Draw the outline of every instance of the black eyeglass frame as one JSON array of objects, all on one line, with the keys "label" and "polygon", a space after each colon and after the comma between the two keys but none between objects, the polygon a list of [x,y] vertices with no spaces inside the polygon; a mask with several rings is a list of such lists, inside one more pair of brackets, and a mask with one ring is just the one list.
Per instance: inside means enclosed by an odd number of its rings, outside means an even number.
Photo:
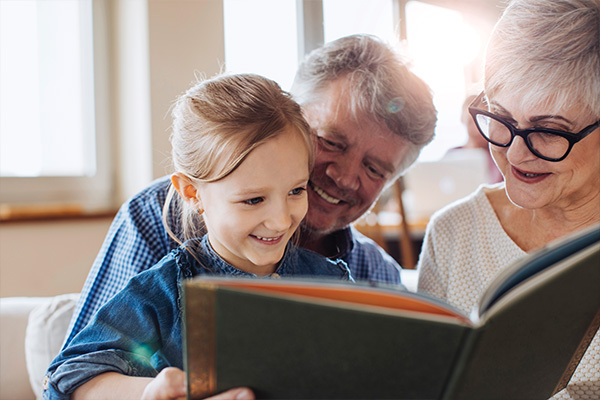
[{"label": "black eyeglass frame", "polygon": [[[488,111],[477,108],[473,106],[479,103],[484,97],[483,91],[473,101],[469,106],[468,110],[474,120],[478,130],[483,137],[489,142],[496,146],[505,148],[510,146],[516,136],[522,137],[528,149],[536,156],[547,161],[555,162],[559,162],[565,159],[572,149],[574,145],[592,133],[596,128],[600,127],[600,120],[584,128],[580,132],[576,133],[544,128],[539,128],[519,129],[514,126],[503,118]],[[563,156],[559,158],[553,158],[542,155],[534,149],[529,141],[528,136],[535,132],[544,133],[556,135],[565,138],[569,142],[569,146]],[[506,144],[501,144],[493,141],[485,135],[479,126],[477,119],[477,114],[482,114],[499,122],[508,128],[511,133],[511,140]]]}]

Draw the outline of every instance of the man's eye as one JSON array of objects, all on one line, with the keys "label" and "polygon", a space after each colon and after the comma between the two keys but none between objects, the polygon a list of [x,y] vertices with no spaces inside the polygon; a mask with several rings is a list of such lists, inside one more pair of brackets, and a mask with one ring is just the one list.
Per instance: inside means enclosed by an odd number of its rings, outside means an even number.
[{"label": "man's eye", "polygon": [[302,193],[306,191],[306,188],[302,187],[301,187],[291,190],[290,193],[292,195],[299,195],[304,194]]},{"label": "man's eye", "polygon": [[380,172],[377,168],[370,165],[366,165],[365,167],[370,175],[376,178],[383,178],[385,177],[383,173]]},{"label": "man's eye", "polygon": [[254,198],[246,200],[243,201],[244,204],[253,205],[259,204],[259,203],[263,201],[263,198],[261,197],[257,197],[255,198]]},{"label": "man's eye", "polygon": [[341,150],[343,149],[342,145],[332,141],[326,139],[322,137],[319,137],[319,142],[321,146],[328,150],[335,150],[333,151]]}]

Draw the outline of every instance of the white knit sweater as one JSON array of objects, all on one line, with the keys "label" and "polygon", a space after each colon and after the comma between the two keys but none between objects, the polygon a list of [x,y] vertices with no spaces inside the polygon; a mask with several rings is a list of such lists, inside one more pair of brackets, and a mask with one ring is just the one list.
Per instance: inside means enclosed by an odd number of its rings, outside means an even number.
[{"label": "white knit sweater", "polygon": [[[427,228],[418,265],[419,275],[418,290],[437,297],[469,314],[477,304],[483,292],[498,273],[516,260],[526,254],[505,232],[485,193],[504,185],[499,184],[492,186],[483,185],[471,195],[442,209],[432,216]],[[600,399],[600,336],[597,332],[594,338],[566,389],[555,395],[552,399]]]}]

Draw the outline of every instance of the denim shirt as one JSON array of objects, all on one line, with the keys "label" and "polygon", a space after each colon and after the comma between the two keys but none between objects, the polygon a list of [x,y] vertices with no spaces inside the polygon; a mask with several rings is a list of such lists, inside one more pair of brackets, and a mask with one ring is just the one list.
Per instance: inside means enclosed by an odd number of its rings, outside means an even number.
[{"label": "denim shirt", "polygon": [[[118,293],[98,311],[90,322],[52,362],[44,379],[43,399],[67,399],[76,388],[99,374],[110,372],[139,377],[154,377],[162,369],[170,366],[183,369],[181,318],[182,281],[199,275],[226,275],[252,277],[258,276],[236,268],[225,261],[214,251],[206,235],[201,239],[195,239],[172,251],[152,268],[133,277],[124,289]],[[332,261],[308,250],[289,245],[275,273],[268,277],[305,276],[321,276],[354,281],[344,261]]]},{"label": "denim shirt", "polygon": [[[132,198],[121,207],[111,226],[100,251],[86,280],[69,328],[69,333],[66,343],[70,342],[78,332],[86,326],[96,311],[119,291],[123,289],[131,277],[152,267],[166,254],[179,246],[167,234],[162,222],[162,211],[170,183],[169,177],[164,177],[157,180]],[[372,240],[364,236],[351,226],[331,233],[330,237],[335,243],[339,253],[334,258],[342,258],[347,264],[355,281],[365,281],[375,284],[383,284],[400,285],[400,265]],[[173,208],[168,215],[170,225],[177,236],[181,237],[181,225],[174,216],[179,214],[173,203]]]}]

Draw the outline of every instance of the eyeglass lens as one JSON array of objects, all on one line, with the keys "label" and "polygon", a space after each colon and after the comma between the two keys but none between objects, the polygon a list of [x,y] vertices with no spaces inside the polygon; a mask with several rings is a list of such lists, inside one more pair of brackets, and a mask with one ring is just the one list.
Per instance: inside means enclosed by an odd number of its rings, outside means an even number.
[{"label": "eyeglass lens", "polygon": [[[529,133],[526,138],[529,148],[535,153],[548,158],[560,158],[568,151],[570,143],[566,138],[553,134],[533,131]],[[478,126],[482,134],[491,142],[499,146],[506,146],[510,144],[512,140],[512,136],[511,129],[503,123],[493,118],[482,114],[477,114],[476,121]]]}]

